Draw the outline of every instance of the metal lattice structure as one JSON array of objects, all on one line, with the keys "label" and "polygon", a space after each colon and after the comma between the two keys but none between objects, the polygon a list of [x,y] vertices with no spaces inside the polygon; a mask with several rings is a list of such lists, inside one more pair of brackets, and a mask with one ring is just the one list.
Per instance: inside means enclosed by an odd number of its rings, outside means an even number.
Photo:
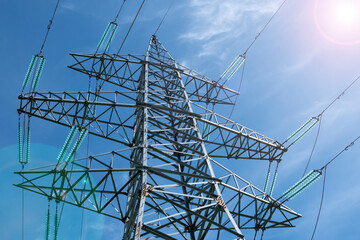
[{"label": "metal lattice structure", "polygon": [[[119,150],[75,160],[60,161],[53,165],[37,169],[24,170],[16,172],[24,178],[24,182],[16,185],[36,193],[117,219],[123,223],[123,239],[192,239],[244,239],[242,229],[262,229],[292,227],[292,221],[301,216],[277,201],[221,164],[216,160],[231,161],[237,159],[280,161],[286,149],[277,142],[207,109],[206,104],[234,104],[234,98],[238,93],[176,62],[156,37],[152,36],[145,55],[71,54],[76,62],[70,68],[85,74],[99,82],[99,88],[93,92],[59,93],[42,93],[32,92],[18,96],[21,102],[19,112],[69,127],[75,127],[80,131],[86,130],[91,134],[115,142],[119,145]],[[110,92],[100,91],[103,84],[111,84],[116,91]],[[125,181],[121,181],[125,172],[128,177]]]}]

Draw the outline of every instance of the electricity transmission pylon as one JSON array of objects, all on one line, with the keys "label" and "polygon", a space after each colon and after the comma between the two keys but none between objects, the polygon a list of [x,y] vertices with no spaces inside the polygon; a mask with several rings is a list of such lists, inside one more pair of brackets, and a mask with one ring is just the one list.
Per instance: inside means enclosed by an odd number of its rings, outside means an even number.
[{"label": "electricity transmission pylon", "polygon": [[[227,162],[233,159],[252,159],[270,161],[279,161],[286,149],[277,142],[207,109],[206,104],[234,104],[233,100],[238,93],[192,70],[181,65],[174,60],[154,34],[151,39],[145,55],[71,54],[76,61],[70,68],[85,74],[98,81],[98,88],[94,91],[71,93],[42,93],[32,92],[20,95],[21,104],[18,112],[66,126],[72,129],[63,150],[68,148],[77,131],[79,135],[67,158],[62,157],[66,154],[61,152],[56,164],[41,168],[24,170],[17,172],[25,180],[17,186],[45,196],[58,202],[64,202],[117,219],[123,223],[123,229],[119,230],[124,239],[245,239],[241,229],[262,229],[292,227],[292,221],[301,216],[284,205],[278,204],[276,200],[216,161],[217,158]],[[119,150],[92,156],[82,159],[74,159],[74,153],[87,133],[118,143]],[[111,84],[116,90],[112,92],[101,91],[102,84]],[[124,172],[128,177],[124,182]]]}]

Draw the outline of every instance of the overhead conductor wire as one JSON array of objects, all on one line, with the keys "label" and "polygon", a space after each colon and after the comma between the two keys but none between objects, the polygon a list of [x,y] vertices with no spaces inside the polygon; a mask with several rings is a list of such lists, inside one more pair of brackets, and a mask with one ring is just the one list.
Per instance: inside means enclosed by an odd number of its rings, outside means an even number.
[{"label": "overhead conductor wire", "polygon": [[348,145],[334,157],[323,166],[320,170],[322,172],[324,172],[323,186],[322,189],[321,199],[319,208],[316,221],[312,235],[311,240],[313,240],[318,224],[322,208],[323,204],[324,195],[325,195],[326,176],[327,167],[336,159],[343,153],[346,151],[356,143],[356,141],[360,139],[360,136],[359,136],[356,138]]},{"label": "overhead conductor wire", "polygon": [[119,17],[119,16],[126,1],[127,0],[123,0],[123,2],[120,8],[117,13],[116,18],[115,16],[114,22],[116,22],[118,17]]},{"label": "overhead conductor wire", "polygon": [[[242,55],[239,55],[239,57],[242,56],[245,60],[247,54],[250,49],[254,44],[260,36],[268,26],[286,2],[288,0],[284,0],[268,21],[254,39]],[[240,92],[244,77],[244,74],[246,65],[246,61],[244,61],[241,77],[239,86],[237,92]],[[228,118],[230,119],[231,118],[233,113],[238,99],[238,94],[236,97],[233,105]],[[228,82],[230,78],[227,78],[222,85],[223,86]],[[219,83],[222,78],[221,76],[216,82],[216,84],[220,84]],[[212,109],[212,113],[214,110],[215,104],[213,104]],[[218,135],[215,139],[214,141],[216,141],[219,137],[221,135]]]},{"label": "overhead conductor wire", "polygon": [[[288,0],[284,0],[282,3],[272,16],[257,35],[245,51],[242,55],[245,59],[247,53],[257,40],[259,37],[264,31],[268,26],[280,10],[286,2]],[[246,61],[244,61],[240,82],[238,87],[237,92],[240,93],[241,87],[243,82],[246,64]],[[228,118],[230,119],[232,117],[238,98],[239,95],[236,96],[236,97]],[[223,84],[221,84],[222,86],[226,84],[229,80],[229,78],[225,80]],[[222,78],[221,77],[215,82],[218,83],[219,83]],[[215,141],[219,138],[220,134],[218,134],[214,141]],[[213,104],[212,109],[212,113],[214,110],[215,104]]]},{"label": "overhead conductor wire", "polygon": [[318,138],[320,133],[322,118],[322,116],[320,116],[319,119],[319,123],[318,128],[314,142],[310,155],[305,168],[302,176],[305,176],[306,173],[312,158],[315,148],[317,144]]},{"label": "overhead conductor wire", "polygon": [[[282,3],[272,16],[264,26],[260,32],[259,32],[251,43],[242,55],[245,59],[247,53],[257,40],[259,37],[264,31],[268,26],[280,10],[287,0],[284,0]],[[246,61],[244,61],[240,82],[237,91],[238,92],[240,93],[241,88],[243,81],[245,70],[246,65]],[[228,118],[230,119],[232,117],[238,98],[239,95],[236,96],[236,97]],[[229,78],[225,80],[223,84],[221,84],[222,86],[226,84],[229,80]],[[216,83],[219,83],[222,78],[219,78]],[[212,110],[213,112],[214,110],[215,105],[213,103]],[[214,141],[216,141],[220,135],[218,135],[215,139]]]},{"label": "overhead conductor wire", "polygon": [[[299,128],[297,132],[299,132],[300,129],[304,128],[309,124],[311,120],[316,120],[316,122],[311,126],[307,128],[304,134],[303,134],[291,143],[285,148],[287,148],[291,147],[294,143],[308,131],[318,122],[320,122],[320,120],[324,114],[336,101],[340,100],[341,97],[344,96],[347,91],[360,79],[360,75],[352,81],[334,100],[328,105],[315,117],[313,117],[307,122],[302,126]],[[296,135],[295,133],[293,134],[282,143],[282,145],[283,145],[293,138],[291,137]],[[320,131],[319,128],[318,131]]]},{"label": "overhead conductor wire", "polygon": [[[253,40],[244,52],[244,53],[239,55],[238,57],[243,57],[245,59],[248,52],[261,35],[272,21],[274,18],[278,13],[286,2],[288,0],[284,0],[277,9],[271,17],[266,23],[261,30],[255,37]],[[226,82],[231,78],[227,78],[222,85],[226,84]],[[218,83],[222,78],[220,77],[217,82]]]},{"label": "overhead conductor wire", "polygon": [[318,224],[322,208],[324,196],[325,194],[326,177],[326,169],[325,167],[324,175],[322,191],[320,204],[318,212],[316,221],[312,235],[311,240],[313,240]]},{"label": "overhead conductor wire", "polygon": [[247,55],[246,54],[254,44],[262,33],[267,27],[271,22],[280,10],[286,2],[288,0],[284,0],[279,7],[268,21],[264,26],[262,29],[254,39],[251,44],[250,44],[246,50],[243,55]]},{"label": "overhead conductor wire", "polygon": [[[345,95],[346,91],[352,87],[360,78],[360,76],[358,76],[355,80],[351,82],[351,84],[340,93],[328,106],[324,108],[324,109],[317,117],[319,120],[319,124],[315,139],[307,164],[303,173],[302,177],[304,177],[306,173],[313,155],[318,139],[321,127],[322,117],[325,112],[338,100],[344,95]],[[321,197],[320,204],[314,228],[311,238],[311,240],[313,240],[315,235],[319,220],[322,208],[325,192],[326,178],[326,174],[327,166],[330,164],[345,151],[346,151],[355,144],[355,143],[360,137],[359,135],[353,142],[352,142],[347,146],[332,159],[320,169],[320,172],[324,172],[324,175],[323,184]]]},{"label": "overhead conductor wire", "polygon": [[329,165],[343,153],[346,151],[348,151],[350,147],[352,147],[356,142],[357,141],[360,139],[360,136],[359,136],[356,138],[348,145],[340,152],[334,157],[329,161],[320,169],[321,171],[328,167],[328,165]]},{"label": "overhead conductor wire", "polygon": [[[324,165],[320,169],[311,171],[313,172],[317,172],[321,175],[323,171],[326,171],[328,166],[332,163],[342,154],[346,151],[347,151],[360,139],[360,135],[356,138],[342,150],[330,160]],[[282,204],[286,202],[287,201],[292,199],[292,197],[285,196],[287,195],[285,194],[284,194],[275,201],[280,201],[278,200],[283,199],[281,203],[279,204]],[[299,181],[297,184],[298,185]],[[303,189],[305,189],[304,187]]]},{"label": "overhead conductor wire", "polygon": [[171,3],[168,8],[159,24],[156,30],[153,35],[156,35],[160,28],[163,23],[163,22],[165,19],[169,11],[173,5],[174,1],[175,0],[172,0]]},{"label": "overhead conductor wire", "polygon": [[[246,56],[251,47],[252,47],[259,37],[261,35],[271,22],[283,6],[287,0],[284,0],[282,3],[272,16],[264,26],[260,32],[259,32],[251,43],[242,55],[237,56],[239,57],[243,57],[245,60],[246,58]],[[246,65],[246,61],[244,61],[241,77],[238,89],[237,90],[238,93],[240,93],[242,84],[243,82],[245,69]],[[233,105],[228,118],[230,119],[232,117],[238,98],[238,94],[236,97]],[[230,78],[227,78],[222,85],[223,86],[228,82]],[[221,76],[216,82],[216,84],[220,84],[219,83],[222,78]],[[214,141],[216,141],[219,137],[221,135],[218,135],[215,139]],[[213,112],[214,110],[215,104],[213,104],[212,109]]]},{"label": "overhead conductor wire", "polygon": [[52,16],[47,27],[47,31],[43,42],[40,50],[39,55],[41,55],[44,48],[45,44],[47,40],[48,35],[50,31],[51,27],[53,23],[54,18],[57,11],[60,0],[58,0],[56,5]]},{"label": "overhead conductor wire", "polygon": [[[319,123],[318,128],[314,142],[310,155],[305,168],[302,176],[304,176],[307,171],[308,168],[312,158],[314,151],[316,147],[320,132],[321,128],[322,118],[324,113],[337,101],[343,96],[344,96],[347,91],[360,79],[360,75],[352,81],[334,100],[329,104],[315,117],[313,117],[313,119],[317,119]],[[295,141],[291,143],[287,148],[291,147],[295,142]],[[282,144],[283,146],[289,139],[289,138]]]},{"label": "overhead conductor wire", "polygon": [[135,17],[134,18],[128,31],[118,51],[116,55],[119,55],[120,52],[130,32],[140,12],[146,0],[143,0],[137,12]]},{"label": "overhead conductor wire", "polygon": [[[300,129],[304,126],[312,119],[316,119],[319,121],[319,125],[318,129],[312,150],[305,169],[304,173],[306,173],[312,157],[313,155],[314,150],[317,143],[321,127],[321,122],[323,114],[338,100],[343,96],[344,96],[347,91],[360,79],[360,76],[359,76],[352,81],[350,85],[343,90],[332,102],[323,109],[317,117],[312,118],[300,128]],[[316,171],[321,173],[330,164],[344,152],[354,145],[356,141],[360,138],[360,136],[357,137],[357,138],[348,145],[340,152],[333,158],[320,169]],[[294,140],[294,142],[290,144],[287,148],[291,147],[295,142]],[[289,139],[289,138],[282,144],[283,146]],[[304,176],[306,174],[303,174],[303,178]],[[284,202],[288,200],[287,198]],[[281,196],[279,199],[282,198]]]}]

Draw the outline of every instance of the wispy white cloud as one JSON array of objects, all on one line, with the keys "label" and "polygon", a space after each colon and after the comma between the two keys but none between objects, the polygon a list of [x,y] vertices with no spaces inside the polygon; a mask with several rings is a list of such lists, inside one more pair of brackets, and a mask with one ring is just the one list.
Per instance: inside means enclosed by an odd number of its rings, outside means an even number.
[{"label": "wispy white cloud", "polygon": [[279,1],[269,1],[261,0],[256,2],[248,0],[241,1],[233,0],[216,0],[212,1],[200,0],[192,0],[190,4],[190,8],[191,25],[185,33],[181,34],[180,39],[191,41],[199,41],[204,43],[198,55],[201,56],[215,54],[218,50],[215,46],[221,43],[225,43],[230,40],[234,40],[246,32],[249,28],[255,26],[258,30],[262,25],[258,22],[264,22],[265,18],[270,16],[275,11],[279,4]]},{"label": "wispy white cloud", "polygon": [[68,2],[66,1],[64,2],[60,5],[63,9],[71,11],[74,11],[75,9],[75,4],[72,2]]},{"label": "wispy white cloud", "polygon": [[312,53],[297,60],[297,62],[291,63],[290,63],[284,67],[284,72],[289,74],[293,74],[298,72],[303,69],[307,66],[312,62],[316,55],[316,53],[312,52]]}]

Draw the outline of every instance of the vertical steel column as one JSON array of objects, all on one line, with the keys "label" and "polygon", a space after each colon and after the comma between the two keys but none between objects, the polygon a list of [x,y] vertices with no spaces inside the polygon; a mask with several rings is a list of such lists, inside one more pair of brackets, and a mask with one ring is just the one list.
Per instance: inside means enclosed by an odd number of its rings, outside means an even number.
[{"label": "vertical steel column", "polygon": [[[225,212],[233,226],[236,232],[240,235],[242,239],[244,239],[240,229],[238,225],[236,223],[230,212],[223,201],[222,195],[218,183],[213,183],[215,187],[218,197],[222,202],[222,206]],[[204,142],[203,140],[201,143],[202,150],[211,175],[214,179],[216,177],[209,158]],[[196,120],[195,117],[191,116],[194,126],[195,130],[197,133],[197,137],[202,140],[202,136]],[[186,102],[188,106],[189,110],[189,112],[193,113],[193,110],[189,99],[186,91],[184,90],[184,95],[186,99]],[[180,74],[177,72],[178,77],[180,80],[182,90],[183,89],[185,89],[185,87],[181,78]]]},{"label": "vertical steel column", "polygon": [[[147,170],[143,169],[141,174],[142,188],[137,216],[137,219],[135,233],[135,240],[140,240],[141,231],[143,219],[145,204],[146,197],[147,193]],[[148,144],[147,140],[148,140],[147,134],[148,128],[148,107],[144,105],[143,112],[143,118],[142,141],[141,145],[142,149],[142,163],[141,161],[142,166],[147,166],[147,152]],[[143,101],[145,104],[148,103],[148,73],[149,69],[148,62],[148,53],[150,49],[150,43],[145,57],[144,72],[144,82],[143,97]]]}]

